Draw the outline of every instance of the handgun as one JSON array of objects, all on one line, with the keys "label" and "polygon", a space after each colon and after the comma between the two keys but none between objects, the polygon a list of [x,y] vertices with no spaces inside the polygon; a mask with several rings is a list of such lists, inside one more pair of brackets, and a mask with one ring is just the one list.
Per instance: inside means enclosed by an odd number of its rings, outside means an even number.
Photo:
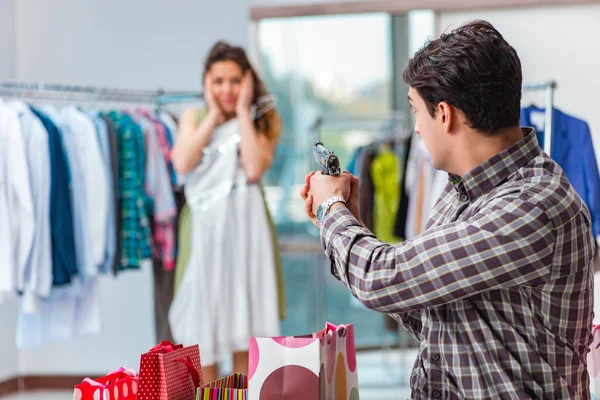
[{"label": "handgun", "polygon": [[341,172],[339,164],[339,160],[337,156],[331,151],[326,148],[325,147],[322,142],[318,141],[313,145],[313,152],[315,159],[319,165],[321,172],[325,175],[338,176]]}]

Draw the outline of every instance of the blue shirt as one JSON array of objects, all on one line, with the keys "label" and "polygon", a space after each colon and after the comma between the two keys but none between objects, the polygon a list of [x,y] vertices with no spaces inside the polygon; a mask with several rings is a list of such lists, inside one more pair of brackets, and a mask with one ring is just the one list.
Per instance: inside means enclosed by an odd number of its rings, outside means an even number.
[{"label": "blue shirt", "polygon": [[[566,114],[555,108],[553,112],[553,123],[551,157],[561,166],[575,190],[581,196],[589,210],[591,217],[593,234],[597,239],[600,235],[600,175],[592,141],[589,125],[584,121]],[[544,133],[543,126],[538,126],[533,115],[537,113],[541,114],[545,111],[534,105],[521,110],[521,125],[536,127],[538,141],[542,149],[544,144]]]},{"label": "blue shirt", "polygon": [[73,276],[77,275],[78,271],[76,260],[76,253],[74,235],[74,228],[70,184],[71,180],[70,169],[59,130],[49,117],[40,111],[32,108],[33,113],[39,118],[48,133],[48,141],[50,157],[51,173],[50,206],[50,216],[52,251],[53,286],[57,286],[69,284]]}]

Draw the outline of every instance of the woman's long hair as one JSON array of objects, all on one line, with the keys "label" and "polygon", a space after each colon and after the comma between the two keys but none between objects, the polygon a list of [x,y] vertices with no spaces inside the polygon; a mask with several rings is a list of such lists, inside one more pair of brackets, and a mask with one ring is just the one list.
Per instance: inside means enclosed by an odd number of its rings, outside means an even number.
[{"label": "woman's long hair", "polygon": [[[244,73],[248,70],[250,70],[254,79],[254,87],[253,104],[256,104],[258,98],[269,94],[264,84],[252,66],[245,52],[241,47],[233,46],[223,41],[219,41],[212,48],[205,62],[204,79],[207,73],[215,63],[225,61],[232,61],[239,65]],[[281,125],[280,118],[275,109],[273,108],[255,120],[255,126],[258,132],[265,135],[268,139],[273,140],[277,139],[281,130]]]}]

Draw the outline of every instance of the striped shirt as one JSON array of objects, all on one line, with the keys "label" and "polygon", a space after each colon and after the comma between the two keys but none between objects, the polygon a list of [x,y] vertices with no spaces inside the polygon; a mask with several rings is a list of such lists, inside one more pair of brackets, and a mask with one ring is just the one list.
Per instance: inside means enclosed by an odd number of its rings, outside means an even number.
[{"label": "striped shirt", "polygon": [[362,227],[345,207],[329,213],[322,225],[321,240],[330,259],[332,273],[368,308],[388,313],[406,327],[420,342],[419,354],[410,379],[413,399],[586,399],[590,396],[586,357],[592,339],[593,301],[593,275],[592,262],[594,249],[589,212],[559,166],[540,149],[533,129],[524,129],[524,139],[479,166],[462,178],[450,176],[449,182],[434,209],[425,231],[412,240],[392,246],[377,240],[372,233]]}]

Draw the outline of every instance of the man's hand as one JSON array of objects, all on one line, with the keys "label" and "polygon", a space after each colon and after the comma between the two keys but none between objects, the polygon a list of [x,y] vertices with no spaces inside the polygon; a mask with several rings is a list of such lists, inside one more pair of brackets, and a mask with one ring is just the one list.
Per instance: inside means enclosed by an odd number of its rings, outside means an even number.
[{"label": "man's hand", "polygon": [[356,219],[360,222],[359,198],[359,179],[345,171],[341,176],[333,176],[322,175],[319,171],[318,173],[312,172],[307,175],[305,179],[305,184],[299,193],[305,202],[305,213],[315,225],[318,225],[316,219],[316,211],[319,205],[328,199],[335,196],[342,196],[347,202],[346,206]]},{"label": "man's hand", "polygon": [[305,203],[305,213],[310,219],[313,224],[317,225],[316,217],[312,210],[313,198],[312,194],[310,194],[310,180],[315,173],[316,172],[310,172],[305,178],[305,183],[303,187],[300,192],[300,194]]},{"label": "man's hand", "polygon": [[345,201],[348,209],[360,224],[364,226],[364,225],[360,217],[360,211],[359,188],[359,179],[355,176],[351,174],[347,171],[344,171],[344,174],[347,174],[350,178],[350,193],[349,198]]}]

